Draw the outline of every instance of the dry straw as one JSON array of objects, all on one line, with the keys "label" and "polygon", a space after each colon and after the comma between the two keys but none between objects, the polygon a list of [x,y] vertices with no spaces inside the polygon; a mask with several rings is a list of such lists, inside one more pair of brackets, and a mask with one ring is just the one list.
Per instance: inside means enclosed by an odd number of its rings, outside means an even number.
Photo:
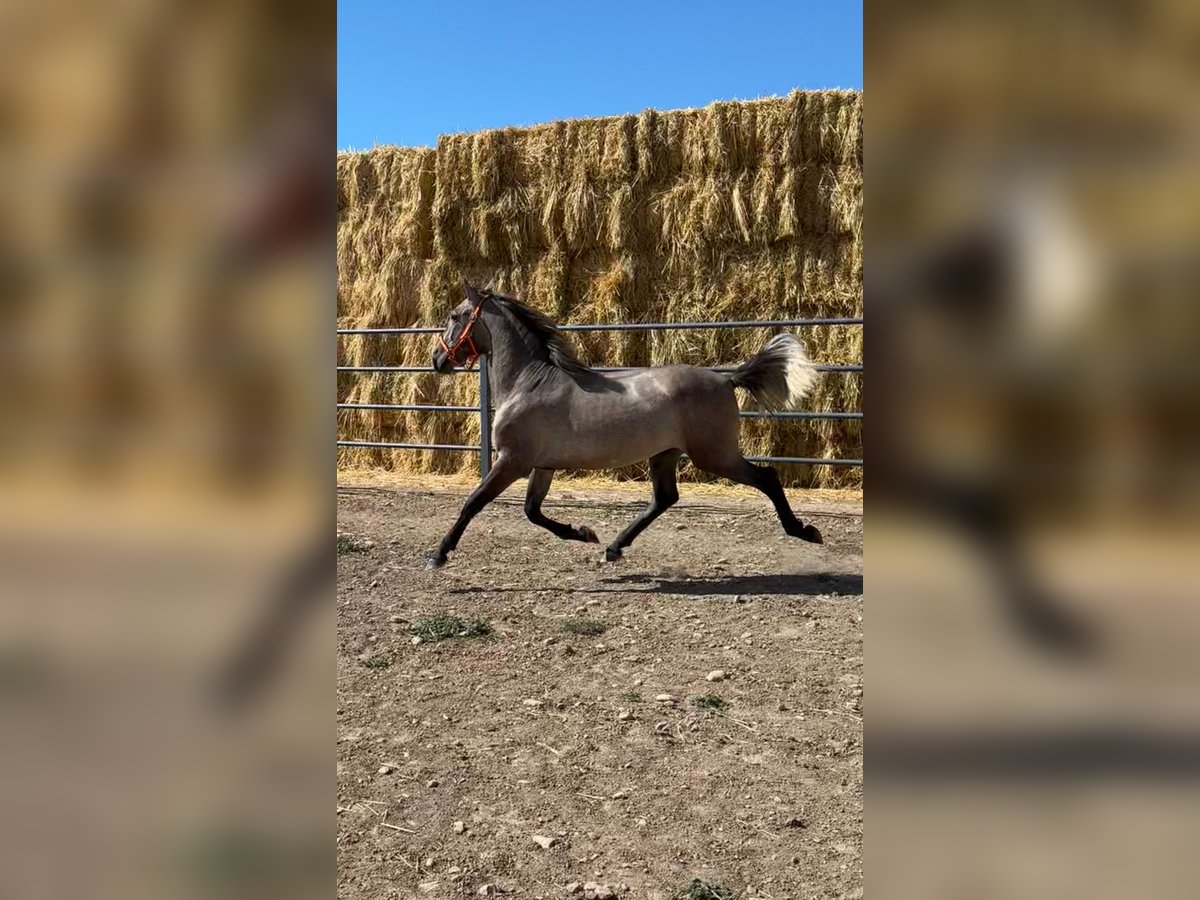
[{"label": "dry straw", "polygon": [[[441,324],[456,303],[462,277],[508,290],[563,322],[596,323],[857,316],[862,314],[862,94],[850,91],[820,91],[746,102],[714,103],[707,108],[558,122],[534,127],[442,136],[436,149],[386,148],[337,155],[339,327],[378,327]],[[769,330],[574,334],[583,357],[597,365],[735,364],[759,348]],[[744,446],[748,454],[861,458],[861,424],[855,420],[744,421]],[[342,410],[338,430],[344,439],[473,444],[480,437],[477,415]],[[338,399],[350,402],[476,404],[477,380],[470,376],[341,374]],[[338,464],[415,473],[469,471],[478,465],[472,454],[343,448]],[[428,338],[344,336],[338,348],[340,365],[428,365],[433,343]],[[817,362],[861,363],[862,327],[803,328],[800,333]],[[827,372],[819,381],[809,407],[817,412],[862,409],[862,375]],[[783,465],[784,481],[797,486],[861,486],[861,469]],[[701,477],[685,466],[682,477]]]}]

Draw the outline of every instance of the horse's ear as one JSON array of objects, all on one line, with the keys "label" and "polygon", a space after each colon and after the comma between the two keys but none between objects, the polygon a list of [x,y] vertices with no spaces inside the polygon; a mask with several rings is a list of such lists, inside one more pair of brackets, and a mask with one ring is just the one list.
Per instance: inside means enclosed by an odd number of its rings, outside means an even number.
[{"label": "horse's ear", "polygon": [[484,299],[478,290],[471,285],[464,279],[463,284],[463,288],[464,294],[467,300],[474,305],[478,305]]}]

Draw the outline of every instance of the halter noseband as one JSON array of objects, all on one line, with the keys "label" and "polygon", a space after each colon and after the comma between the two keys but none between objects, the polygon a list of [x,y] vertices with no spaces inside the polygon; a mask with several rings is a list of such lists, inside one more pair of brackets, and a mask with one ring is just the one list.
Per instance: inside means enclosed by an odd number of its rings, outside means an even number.
[{"label": "halter noseband", "polygon": [[[444,334],[439,335],[438,341],[441,349],[445,351],[450,362],[454,365],[468,368],[476,362],[480,354],[471,336],[471,332],[482,310],[483,301],[480,301],[473,309],[466,324],[452,345],[448,345],[445,340]],[[467,345],[468,355],[465,361],[457,359],[457,353],[464,343]]]}]

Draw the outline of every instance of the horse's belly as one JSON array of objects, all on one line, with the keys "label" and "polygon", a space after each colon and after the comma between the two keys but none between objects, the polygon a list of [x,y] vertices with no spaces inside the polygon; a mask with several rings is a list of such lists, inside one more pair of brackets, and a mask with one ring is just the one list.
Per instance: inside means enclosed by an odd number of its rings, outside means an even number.
[{"label": "horse's belly", "polygon": [[573,425],[562,434],[563,440],[545,443],[547,462],[542,465],[547,468],[613,468],[643,462],[653,455],[680,445],[680,436],[672,424],[659,421],[617,420],[591,425]]}]

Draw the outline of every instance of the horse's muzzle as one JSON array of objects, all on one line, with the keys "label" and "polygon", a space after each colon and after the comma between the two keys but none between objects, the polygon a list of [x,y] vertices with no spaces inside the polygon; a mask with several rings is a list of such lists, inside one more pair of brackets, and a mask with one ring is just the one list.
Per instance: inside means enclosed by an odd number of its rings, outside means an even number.
[{"label": "horse's muzzle", "polygon": [[443,350],[438,350],[434,352],[432,359],[432,366],[435,371],[441,374],[447,374],[453,371],[454,366],[449,357]]}]

